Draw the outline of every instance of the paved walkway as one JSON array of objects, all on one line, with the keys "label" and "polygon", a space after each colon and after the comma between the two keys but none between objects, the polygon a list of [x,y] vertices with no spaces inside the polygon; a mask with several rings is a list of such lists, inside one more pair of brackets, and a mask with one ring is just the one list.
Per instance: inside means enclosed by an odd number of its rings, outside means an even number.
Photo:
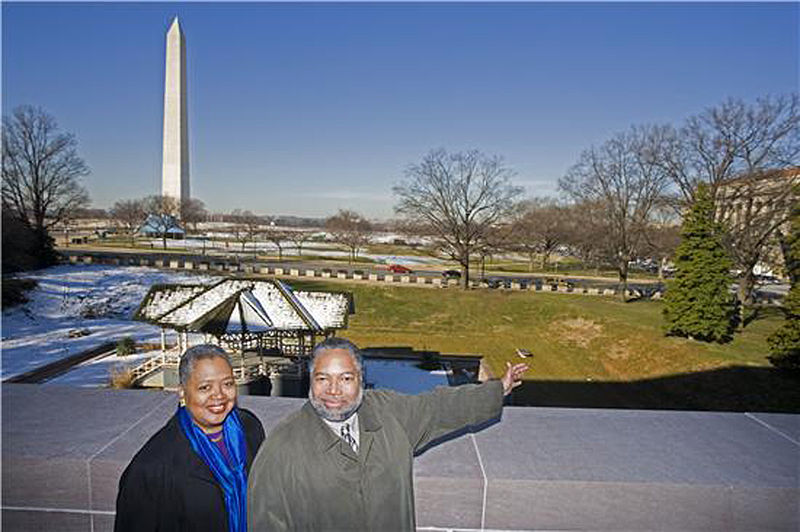
[{"label": "paved walkway", "polygon": [[[415,460],[415,478],[418,524],[423,530],[698,530],[797,531],[800,470],[800,415],[506,407],[501,421],[477,433],[465,434],[431,448]],[[165,392],[106,390],[5,383],[2,388],[2,522],[4,530],[111,530],[119,475],[137,450],[175,412],[176,396]],[[243,397],[240,404],[258,414],[268,432],[286,415],[301,406],[303,399]]]}]

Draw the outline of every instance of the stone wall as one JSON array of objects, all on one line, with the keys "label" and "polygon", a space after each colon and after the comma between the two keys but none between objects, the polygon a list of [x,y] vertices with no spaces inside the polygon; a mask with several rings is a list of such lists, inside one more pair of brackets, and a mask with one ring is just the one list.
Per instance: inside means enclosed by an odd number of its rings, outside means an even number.
[{"label": "stone wall", "polygon": [[[505,407],[502,420],[478,432],[465,434],[427,450],[415,460],[415,483],[419,529],[424,530],[566,530],[798,530],[800,419],[799,415],[567,409]],[[100,390],[48,385],[3,384],[2,391],[2,530],[112,531],[117,483],[122,471],[139,447],[175,412],[176,396],[165,392]],[[302,399],[243,397],[240,404],[258,414],[268,432],[279,420],[302,405]]]}]

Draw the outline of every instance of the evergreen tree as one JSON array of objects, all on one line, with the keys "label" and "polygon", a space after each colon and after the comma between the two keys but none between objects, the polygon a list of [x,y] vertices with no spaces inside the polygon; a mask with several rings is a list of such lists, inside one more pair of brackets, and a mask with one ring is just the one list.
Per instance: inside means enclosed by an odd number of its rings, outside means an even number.
[{"label": "evergreen tree", "polygon": [[767,339],[770,349],[770,354],[768,358],[773,365],[783,369],[800,370],[800,283],[797,282],[800,278],[800,204],[795,203],[792,211],[790,232],[786,242],[786,266],[791,282],[791,288],[784,302],[784,309],[786,317],[785,323]]},{"label": "evergreen tree", "polygon": [[681,231],[681,241],[675,253],[676,274],[674,279],[668,283],[664,311],[666,335],[687,336],[696,340],[722,342],[730,340],[735,324],[736,309],[735,296],[730,292],[731,279],[730,275],[731,261],[722,245],[722,229],[714,219],[714,204],[707,185],[700,184],[690,211],[685,216]]}]

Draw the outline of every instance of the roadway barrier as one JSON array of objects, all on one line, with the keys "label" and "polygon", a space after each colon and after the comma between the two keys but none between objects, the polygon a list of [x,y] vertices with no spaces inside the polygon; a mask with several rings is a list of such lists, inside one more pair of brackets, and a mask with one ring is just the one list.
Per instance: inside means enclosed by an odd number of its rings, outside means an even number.
[{"label": "roadway barrier", "polygon": [[[327,268],[321,270],[308,268],[303,270],[298,268],[272,267],[264,264],[231,262],[224,260],[195,260],[183,258],[179,259],[161,257],[157,258],[132,254],[116,256],[105,253],[98,255],[70,252],[65,254],[65,259],[72,264],[89,264],[134,265],[150,267],[204,271],[257,273],[264,275],[289,275],[293,277],[320,277],[330,279],[349,280],[408,285],[427,285],[435,287],[457,287],[461,284],[459,279],[444,279],[440,277],[428,277],[421,275],[397,275],[390,273],[363,272],[359,270],[352,272],[342,270],[334,272]],[[533,279],[528,283],[523,283],[517,280],[511,281],[509,288],[514,291],[546,292],[590,295],[614,296],[618,294],[617,290],[610,288],[602,288],[568,284],[562,281]],[[628,297],[635,298],[649,297],[654,300],[663,299],[663,292],[659,290],[651,292],[631,289],[627,293]],[[783,305],[783,298],[773,295],[757,297],[756,303],[767,305]],[[481,289],[487,288],[486,284],[472,278],[470,287]],[[507,288],[501,284],[500,289]]]}]

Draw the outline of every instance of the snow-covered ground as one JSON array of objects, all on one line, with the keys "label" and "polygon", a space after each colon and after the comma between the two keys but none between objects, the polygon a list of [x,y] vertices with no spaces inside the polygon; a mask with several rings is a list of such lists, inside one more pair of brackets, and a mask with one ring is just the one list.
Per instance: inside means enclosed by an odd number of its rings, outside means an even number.
[{"label": "snow-covered ground", "polygon": [[[24,275],[38,281],[38,287],[28,293],[29,303],[3,311],[0,363],[0,377],[4,379],[125,336],[130,336],[138,342],[160,343],[160,328],[141,322],[135,322],[130,319],[151,286],[157,283],[212,283],[220,279],[210,276],[157,270],[152,268],[93,265],[62,265]],[[367,380],[378,388],[388,387],[405,393],[417,393],[441,385],[447,385],[447,377],[443,373],[420,370],[413,361],[366,360]],[[93,387],[108,386],[111,369],[136,366],[149,356],[158,355],[159,350],[120,358],[115,355],[86,362],[46,383]],[[69,331],[86,328],[91,334],[77,338],[69,338]],[[199,337],[190,339],[191,344],[199,341]]]},{"label": "snow-covered ground", "polygon": [[[198,283],[213,282],[213,277],[165,271],[141,267],[125,267],[94,265],[62,265],[24,275],[38,281],[38,287],[29,293],[29,302],[2,312],[2,354],[0,358],[0,375],[4,379],[30,370],[56,360],[129,335],[136,340],[156,343],[160,341],[160,328],[145,323],[130,321],[132,315],[151,286],[156,283]],[[87,374],[95,375],[89,381],[94,382],[103,374],[103,385],[107,380],[109,367],[122,361],[135,362],[133,357],[120,358],[114,356],[86,365]],[[88,329],[90,334],[77,338],[69,338],[69,332],[76,329]],[[50,382],[56,382],[68,376],[70,384],[75,382],[76,370]]]},{"label": "snow-covered ground", "polygon": [[[226,246],[218,241],[206,240],[195,237],[190,237],[185,239],[167,240],[167,249],[186,249],[196,253],[204,251],[209,254],[228,253],[239,253],[252,254],[254,251],[258,253],[276,255],[279,249],[273,242],[262,241],[246,242],[243,251],[241,243],[231,242]],[[407,255],[387,255],[367,253],[362,249],[359,253],[359,257],[370,259],[377,263],[392,264],[402,264],[407,266],[422,265],[443,265],[448,262],[434,257]],[[323,257],[339,258],[346,259],[349,255],[349,251],[340,249],[337,245],[329,242],[307,242],[302,248],[302,254]],[[288,242],[282,245],[283,255],[299,255],[299,250],[292,244]],[[148,242],[154,250],[163,249],[163,242],[159,239],[153,239]]]},{"label": "snow-covered ground", "polygon": [[145,353],[139,353],[123,357],[113,355],[100,359],[91,360],[77,366],[67,372],[44,383],[44,385],[54,384],[87,387],[104,387],[109,385],[111,371],[132,368],[142,363],[151,356],[160,354],[160,350]]}]

